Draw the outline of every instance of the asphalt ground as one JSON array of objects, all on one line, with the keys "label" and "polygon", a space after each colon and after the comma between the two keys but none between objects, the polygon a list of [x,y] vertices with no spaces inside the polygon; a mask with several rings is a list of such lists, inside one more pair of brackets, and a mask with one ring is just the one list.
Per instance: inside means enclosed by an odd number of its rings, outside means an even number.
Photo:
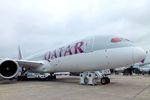
[{"label": "asphalt ground", "polygon": [[77,77],[58,77],[58,79],[54,81],[43,81],[39,80],[19,81],[1,81],[0,84],[0,100],[150,100],[150,76],[122,76],[120,75],[116,76],[112,75],[114,76],[110,76],[111,80],[111,83],[107,85],[100,85],[92,86],[80,85],[79,82],[79,78]]}]

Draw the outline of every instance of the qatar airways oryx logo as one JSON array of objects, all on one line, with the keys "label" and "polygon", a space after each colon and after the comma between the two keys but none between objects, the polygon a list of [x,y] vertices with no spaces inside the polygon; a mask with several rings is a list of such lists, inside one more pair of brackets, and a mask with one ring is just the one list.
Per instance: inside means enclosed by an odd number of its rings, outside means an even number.
[{"label": "qatar airways oryx logo", "polygon": [[77,54],[82,53],[84,53],[84,42],[81,41],[81,42],[76,43],[72,45],[68,45],[67,47],[63,47],[55,50],[52,52],[50,51],[45,54],[45,60],[48,60],[49,61],[53,59],[65,56]]}]

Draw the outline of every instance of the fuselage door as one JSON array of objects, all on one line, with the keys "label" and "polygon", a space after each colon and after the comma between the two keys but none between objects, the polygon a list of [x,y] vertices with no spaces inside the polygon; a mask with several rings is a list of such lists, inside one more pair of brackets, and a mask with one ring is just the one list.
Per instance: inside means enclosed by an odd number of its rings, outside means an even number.
[{"label": "fuselage door", "polygon": [[88,53],[93,51],[93,37],[91,38],[87,38],[89,39],[85,40],[85,53]]}]

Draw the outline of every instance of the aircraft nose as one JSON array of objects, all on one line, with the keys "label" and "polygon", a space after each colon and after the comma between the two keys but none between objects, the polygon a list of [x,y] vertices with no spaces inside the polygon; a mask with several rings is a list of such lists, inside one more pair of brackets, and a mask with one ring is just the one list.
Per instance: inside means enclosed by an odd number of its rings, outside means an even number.
[{"label": "aircraft nose", "polygon": [[143,49],[139,47],[135,47],[133,51],[134,64],[135,63],[137,63],[141,61],[145,58],[146,54],[146,53]]}]

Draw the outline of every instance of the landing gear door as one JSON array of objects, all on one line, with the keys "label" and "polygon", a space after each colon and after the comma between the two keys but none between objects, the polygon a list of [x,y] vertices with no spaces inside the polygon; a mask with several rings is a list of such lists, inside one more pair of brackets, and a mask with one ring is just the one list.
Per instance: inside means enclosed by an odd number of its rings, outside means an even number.
[{"label": "landing gear door", "polygon": [[86,44],[85,42],[85,53],[88,53],[93,51],[93,38],[87,38],[89,39],[85,40]]}]

